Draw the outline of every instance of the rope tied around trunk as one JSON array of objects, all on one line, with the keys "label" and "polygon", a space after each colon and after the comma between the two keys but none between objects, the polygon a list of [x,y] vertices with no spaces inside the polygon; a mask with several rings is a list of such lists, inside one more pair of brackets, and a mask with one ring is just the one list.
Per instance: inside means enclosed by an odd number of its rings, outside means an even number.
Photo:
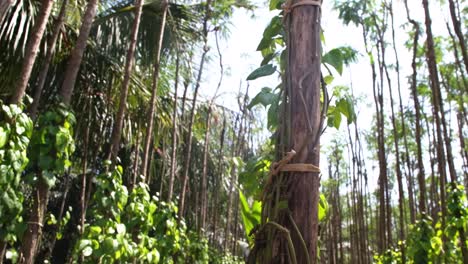
[{"label": "rope tied around trunk", "polygon": [[295,163],[289,164],[289,163],[297,153],[293,148],[291,151],[286,153],[286,154],[280,161],[272,163],[270,167],[270,171],[268,175],[268,179],[266,185],[266,190],[268,190],[270,185],[271,185],[274,177],[280,172],[309,172],[320,173],[321,171],[319,167],[313,164],[303,163]]},{"label": "rope tied around trunk", "polygon": [[293,0],[289,0],[285,3],[284,3],[282,7],[284,12],[284,17],[285,17],[290,13],[291,13],[294,8],[301,6],[316,6],[320,8],[321,8],[322,3],[321,0],[302,0],[297,2],[293,4]]}]

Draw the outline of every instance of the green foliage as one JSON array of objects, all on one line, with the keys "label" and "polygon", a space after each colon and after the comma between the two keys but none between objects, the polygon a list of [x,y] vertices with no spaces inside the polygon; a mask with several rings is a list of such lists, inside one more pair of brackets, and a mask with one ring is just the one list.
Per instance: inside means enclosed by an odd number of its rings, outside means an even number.
[{"label": "green foliage", "polygon": [[198,236],[195,232],[188,231],[184,222],[177,219],[177,208],[174,204],[160,201],[158,197],[150,195],[148,186],[142,183],[138,184],[129,195],[127,189],[122,183],[122,168],[118,165],[113,171],[100,174],[96,178],[96,190],[92,200],[91,207],[88,211],[88,223],[84,228],[84,233],[76,244],[74,250],[74,259],[78,259],[80,254],[84,256],[85,263],[114,263],[118,261],[126,263],[136,260],[148,263],[182,263],[187,260],[196,263],[208,263],[217,253],[211,252],[206,238]]},{"label": "green foliage", "polygon": [[357,51],[350,47],[346,46],[342,47],[341,47],[330,50],[330,51],[323,55],[322,59],[322,63],[327,64],[333,66],[340,75],[342,74],[343,70],[343,66],[346,65],[350,64],[352,62],[356,61],[357,57]]},{"label": "green foliage", "polygon": [[318,219],[319,221],[323,221],[327,215],[329,210],[329,207],[328,203],[324,194],[320,194],[319,198],[318,211]]},{"label": "green foliage", "polygon": [[377,264],[398,264],[403,263],[401,259],[401,252],[400,252],[397,250],[393,250],[389,249],[383,254],[379,256],[374,256],[374,263]]},{"label": "green foliage", "polygon": [[76,122],[74,115],[68,107],[62,103],[49,107],[49,110],[39,116],[31,141],[30,148],[28,154],[31,160],[30,165],[32,169],[30,180],[36,181],[35,173],[40,172],[39,174],[45,182],[50,188],[54,186],[58,176],[62,176],[71,165],[70,158],[75,149],[73,134],[73,126]]},{"label": "green foliage", "polygon": [[[356,115],[354,107],[354,102],[352,97],[348,95],[342,95],[338,92],[333,94],[336,97],[335,104],[328,107],[327,118],[327,125],[330,127],[334,127],[337,129],[339,129],[342,120],[342,116],[345,116],[348,124],[353,123],[356,119]],[[335,90],[341,90],[340,87],[335,87]]]},{"label": "green foliage", "polygon": [[276,70],[276,66],[274,66],[271,64],[267,64],[258,68],[251,73],[247,78],[247,80],[254,80],[261,77],[272,75]]},{"label": "green foliage", "polygon": [[249,235],[254,228],[255,227],[260,224],[261,218],[261,214],[262,206],[260,201],[254,200],[251,207],[249,205],[246,198],[242,192],[243,191],[239,191],[240,201],[241,213],[244,226],[244,231],[245,229],[247,239],[251,243],[253,242],[253,238]]},{"label": "green foliage", "polygon": [[5,105],[0,100],[0,197],[0,241],[12,242],[16,241],[17,236],[21,234],[23,229],[21,224],[22,220],[21,213],[23,209],[23,196],[21,188],[21,175],[28,163],[27,150],[32,132],[32,121],[23,111],[18,105]]}]

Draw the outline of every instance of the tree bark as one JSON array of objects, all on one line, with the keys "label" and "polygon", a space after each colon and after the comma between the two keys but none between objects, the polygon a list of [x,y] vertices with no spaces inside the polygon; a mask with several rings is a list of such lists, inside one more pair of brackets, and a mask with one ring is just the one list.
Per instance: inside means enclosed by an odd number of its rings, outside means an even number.
[{"label": "tree bark", "polygon": [[62,86],[59,93],[61,97],[63,102],[68,105],[70,104],[73,91],[78,73],[87,44],[88,37],[96,14],[99,0],[89,0],[86,9],[81,26],[80,31],[78,38],[67,65]]},{"label": "tree bark", "polygon": [[38,184],[33,193],[35,194],[35,198],[33,198],[33,204],[31,208],[31,215],[28,222],[28,227],[23,236],[22,243],[21,252],[20,256],[19,263],[24,264],[33,264],[38,250],[43,229],[44,219],[45,214],[47,206],[49,195],[49,188],[45,182],[42,178],[42,175],[38,174]]},{"label": "tree bark", "polygon": [[207,198],[208,200],[207,193],[207,184],[208,162],[209,143],[210,137],[210,129],[211,121],[210,123],[212,108],[211,110],[211,106],[210,105],[207,111],[207,115],[205,136],[204,150],[203,165],[202,179],[201,186],[202,184],[201,193],[201,206],[200,227],[201,229],[205,229],[206,225],[207,211],[208,203]]},{"label": "tree bark", "polygon": [[[47,22],[53,6],[53,0],[42,0],[41,4],[41,8],[33,29],[32,30],[32,34],[29,39],[26,48],[24,60],[22,66],[21,72],[18,80],[16,84],[15,91],[10,101],[11,104],[20,104],[22,100],[26,90],[37,55],[39,51],[39,47],[44,33],[46,28]],[[6,4],[10,3],[7,0]],[[0,12],[0,16],[2,15]]]},{"label": "tree bark", "polygon": [[65,19],[64,19],[67,7],[68,0],[63,0],[63,2],[53,30],[52,36],[48,43],[49,49],[48,47],[44,63],[38,76],[38,84],[35,90],[32,103],[29,111],[32,119],[35,120],[37,113],[43,89],[46,79],[47,75],[55,50],[56,44],[62,28],[64,24]]},{"label": "tree bark", "polygon": [[162,14],[159,38],[158,39],[156,55],[153,74],[152,87],[152,93],[150,101],[149,108],[147,123],[147,129],[146,131],[144,147],[142,159],[141,172],[144,179],[146,180],[147,174],[149,155],[151,145],[154,122],[155,111],[156,105],[156,99],[158,88],[159,81],[160,63],[161,52],[163,41],[166,21],[168,6],[168,1],[166,0],[161,1],[162,9]]},{"label": "tree bark", "polygon": [[178,131],[177,122],[178,90],[179,78],[180,56],[178,51],[176,57],[176,69],[175,73],[174,102],[173,108],[172,125],[172,142],[171,163],[170,174],[169,178],[168,189],[168,196],[167,201],[169,202],[172,200],[174,184],[177,162],[177,139]]},{"label": "tree bark", "polygon": [[207,0],[205,10],[205,15],[203,23],[203,34],[204,42],[203,51],[201,57],[200,64],[193,97],[192,106],[188,128],[187,140],[186,151],[185,156],[184,169],[182,177],[182,183],[181,196],[179,202],[179,216],[181,219],[184,214],[185,206],[185,200],[188,182],[192,148],[192,134],[193,124],[195,120],[196,101],[201,83],[201,79],[205,62],[206,56],[209,50],[208,45],[208,21],[210,17],[210,10],[211,0]]},{"label": "tree bark", "polygon": [[421,130],[421,108],[418,96],[417,85],[417,56],[418,44],[419,40],[420,28],[419,24],[415,20],[410,17],[408,5],[407,0],[405,0],[405,7],[407,14],[407,18],[409,22],[413,25],[415,32],[414,36],[412,49],[413,53],[412,61],[411,90],[412,95],[415,109],[415,125],[416,129],[415,133],[417,148],[417,154],[418,174],[417,174],[419,189],[419,210],[422,214],[426,212],[426,190],[425,173],[424,164],[422,156],[422,144],[421,140],[422,135]]},{"label": "tree bark", "polygon": [[[286,77],[288,83],[286,87],[290,102],[289,104],[290,116],[285,117],[290,120],[289,148],[298,151],[291,163],[304,163],[319,166],[321,122],[320,91],[321,87],[320,76],[321,47],[320,32],[321,8],[317,6],[303,5],[294,8],[287,18],[286,32],[288,31],[287,47],[288,53]],[[307,263],[308,259],[312,263],[316,263],[317,257],[318,225],[318,208],[320,179],[318,172],[289,172],[284,175],[288,179],[287,200],[288,208],[292,217],[292,221],[286,218],[280,222],[289,230],[296,251],[297,263]],[[273,259],[281,259],[288,254],[286,247],[273,248]],[[298,228],[300,235],[295,230],[294,224]],[[303,241],[307,250],[303,250]],[[282,263],[288,263],[283,259]]]},{"label": "tree bark", "polygon": [[457,16],[454,0],[449,0],[449,6],[451,17],[452,23],[454,27],[455,32],[459,40],[459,45],[460,43],[461,50],[466,72],[468,73],[468,56],[466,48],[466,44],[463,32],[462,33],[461,23]]},{"label": "tree bark", "polygon": [[124,76],[120,92],[119,107],[118,111],[112,132],[111,141],[111,146],[109,151],[108,158],[113,161],[116,159],[119,149],[120,140],[123,127],[123,122],[125,114],[126,108],[126,103],[129,89],[130,77],[133,69],[135,49],[136,49],[138,33],[144,0],[135,0],[134,20],[131,33],[130,42],[127,52],[126,62],[124,70]]},{"label": "tree bark", "polygon": [[[437,138],[436,146],[437,158],[437,163],[440,176],[440,192],[442,216],[442,228],[445,228],[445,217],[447,213],[445,194],[446,170],[446,161],[443,143],[441,118],[440,117],[441,112],[440,105],[440,85],[436,60],[435,57],[435,51],[431,25],[431,20],[428,0],[422,0],[425,13],[425,23],[427,39],[426,40],[426,55],[432,93],[432,101],[433,113],[435,121],[436,134]],[[443,236],[443,240],[445,243],[445,236]]]},{"label": "tree bark", "polygon": [[214,186],[215,186],[213,206],[213,219],[212,224],[213,228],[212,233],[213,233],[212,244],[216,241],[217,233],[217,227],[218,215],[219,211],[218,208],[219,192],[222,180],[222,176],[224,173],[224,165],[223,161],[224,153],[224,141],[226,130],[226,117],[223,108],[223,124],[220,137],[220,146],[218,156],[218,168],[217,170],[218,172],[214,179],[215,179]]}]

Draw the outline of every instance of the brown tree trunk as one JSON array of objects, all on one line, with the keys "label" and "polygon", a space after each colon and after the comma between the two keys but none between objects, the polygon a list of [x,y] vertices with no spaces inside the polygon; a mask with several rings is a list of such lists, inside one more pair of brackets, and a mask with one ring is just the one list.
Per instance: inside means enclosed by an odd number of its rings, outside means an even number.
[{"label": "brown tree trunk", "polygon": [[179,78],[180,56],[178,51],[176,57],[176,69],[175,73],[174,102],[173,108],[172,125],[172,142],[171,163],[170,174],[169,178],[168,189],[168,196],[167,201],[169,202],[172,200],[174,184],[177,162],[177,139],[178,131],[177,122],[178,90]]},{"label": "brown tree trunk", "polygon": [[404,148],[405,150],[404,155],[404,159],[406,163],[406,167],[407,171],[406,173],[408,194],[409,206],[410,217],[411,223],[414,223],[416,218],[416,209],[415,209],[413,189],[414,183],[412,171],[410,161],[410,157],[407,137],[407,133],[402,99],[401,92],[400,69],[399,58],[396,44],[395,35],[394,22],[393,3],[391,3],[389,8],[391,19],[392,40],[392,44],[395,57],[395,71],[397,75],[397,87],[399,102],[399,107],[401,122],[403,138]]},{"label": "brown tree trunk", "polygon": [[150,152],[151,142],[153,138],[153,132],[154,120],[156,104],[156,99],[159,81],[160,63],[161,52],[163,41],[166,22],[167,13],[168,7],[168,0],[163,0],[161,3],[162,7],[161,22],[160,31],[158,39],[156,55],[153,74],[152,87],[152,93],[149,105],[149,109],[147,123],[147,128],[146,132],[143,152],[141,169],[141,173],[144,179],[147,180],[147,175],[149,156]]},{"label": "brown tree trunk", "polygon": [[213,213],[213,219],[212,223],[213,227],[212,234],[213,232],[212,244],[214,244],[216,240],[217,236],[217,224],[219,209],[218,211],[218,206],[219,194],[222,180],[224,172],[224,165],[223,161],[224,153],[224,141],[226,130],[226,117],[224,113],[224,108],[223,111],[223,124],[220,137],[220,146],[218,156],[218,172],[214,179],[215,179],[214,186],[214,190]]},{"label": "brown tree trunk", "polygon": [[405,7],[407,14],[407,18],[409,22],[413,25],[415,32],[413,42],[412,72],[411,81],[411,91],[413,99],[415,110],[415,124],[416,128],[415,135],[417,147],[417,153],[418,175],[417,174],[419,189],[419,210],[422,214],[426,212],[426,190],[425,173],[424,164],[422,156],[422,144],[421,140],[422,136],[421,129],[421,109],[417,89],[417,54],[419,38],[420,30],[419,24],[414,20],[410,17],[408,5],[406,0],[405,1]]},{"label": "brown tree trunk", "polygon": [[[292,9],[286,20],[286,29],[288,33],[287,46],[288,53],[286,78],[287,80],[286,91],[289,96],[289,116],[285,116],[291,123],[287,149],[298,151],[291,163],[304,163],[319,166],[321,124],[320,93],[321,75],[320,71],[321,51],[320,30],[321,10],[319,6],[301,5]],[[316,263],[317,258],[318,224],[318,208],[320,179],[318,172],[291,172],[284,173],[288,180],[287,197],[283,198],[287,200],[288,208],[291,214],[292,221],[287,218],[280,222],[289,230],[294,247],[296,251],[297,263]],[[287,247],[273,248],[273,259],[288,255]],[[295,225],[300,233],[295,232]],[[283,259],[282,263],[288,263]],[[306,252],[303,245],[305,244]]]},{"label": "brown tree trunk", "polygon": [[[399,142],[398,129],[395,116],[393,94],[391,81],[387,66],[385,60],[385,50],[383,35],[382,35],[380,48],[382,53],[382,58],[380,62],[384,68],[386,77],[390,101],[391,116],[390,117],[392,124],[393,140],[395,152],[395,165],[397,180],[399,198],[398,202],[399,206],[399,226],[400,224],[399,237],[400,241],[405,241],[405,213],[404,202],[405,202],[403,186],[403,178],[401,170],[400,155]],[[402,256],[402,259],[405,259],[405,248],[403,243],[400,248]]]},{"label": "brown tree trunk", "polygon": [[87,44],[88,37],[96,14],[99,0],[89,0],[86,9],[82,22],[79,35],[74,48],[72,52],[65,72],[64,77],[63,83],[59,93],[62,99],[65,104],[70,104],[73,91],[78,73]]},{"label": "brown tree trunk", "polygon": [[452,23],[454,27],[455,32],[459,40],[459,45],[460,43],[461,50],[466,72],[468,73],[468,56],[466,48],[466,44],[464,36],[464,34],[461,27],[461,23],[457,16],[454,0],[449,0],[449,6],[451,17]]},{"label": "brown tree trunk", "polygon": [[210,8],[211,0],[206,1],[205,17],[203,23],[203,32],[204,44],[197,78],[193,97],[192,106],[188,128],[187,141],[185,157],[184,170],[182,178],[182,183],[181,196],[179,202],[179,216],[181,219],[184,214],[185,206],[185,200],[188,182],[189,180],[189,173],[191,156],[192,142],[192,133],[193,125],[195,117],[196,103],[199,88],[201,84],[201,79],[205,62],[206,56],[209,50],[207,45],[208,41],[208,21],[210,17]]},{"label": "brown tree trunk", "polygon": [[[7,243],[5,241],[1,240],[0,241],[0,264],[3,264],[3,262],[6,252],[7,247]],[[1,23],[1,19],[0,21]]]},{"label": "brown tree trunk", "polygon": [[208,162],[208,155],[209,147],[210,133],[210,129],[211,121],[210,123],[211,116],[211,112],[212,110],[210,105],[207,111],[207,115],[205,136],[204,150],[203,165],[202,180],[201,185],[201,206],[200,225],[201,229],[205,229],[206,225],[207,211],[208,203],[207,198],[208,200],[207,193],[207,184]]},{"label": "brown tree trunk", "polygon": [[44,63],[38,76],[38,83],[36,88],[34,92],[33,101],[30,108],[30,114],[32,119],[35,120],[37,113],[43,89],[46,79],[47,75],[53,56],[58,38],[61,30],[64,24],[64,19],[67,7],[68,0],[63,0],[62,5],[53,30],[52,36],[48,43],[49,49],[48,47]]},{"label": "brown tree trunk", "polygon": [[[111,141],[111,146],[108,155],[108,159],[114,161],[117,156],[119,150],[119,146],[121,138],[121,134],[123,127],[123,122],[125,114],[126,108],[126,103],[128,94],[130,78],[133,68],[135,49],[136,49],[138,33],[144,0],[135,0],[135,7],[134,14],[135,16],[132,28],[130,39],[130,43],[127,51],[126,62],[124,70],[124,75],[120,92],[119,107],[118,111],[112,132]],[[163,32],[164,25],[162,29]]]},{"label": "brown tree trunk", "polygon": [[38,174],[38,182],[37,186],[33,192],[35,196],[33,199],[33,203],[31,209],[31,214],[28,222],[28,227],[23,236],[22,243],[21,252],[20,256],[19,263],[24,264],[33,264],[37,253],[42,235],[45,214],[47,206],[49,195],[49,188],[43,179],[41,174]]},{"label": "brown tree trunk", "polygon": [[[446,161],[443,143],[441,118],[440,117],[441,111],[440,107],[441,103],[440,92],[440,85],[436,60],[435,57],[435,51],[433,38],[431,25],[431,21],[428,0],[422,0],[423,5],[425,12],[425,23],[427,39],[426,40],[426,55],[429,72],[430,81],[432,93],[432,105],[437,137],[437,142],[436,146],[438,166],[440,182],[440,192],[442,215],[442,228],[445,228],[445,217],[447,214],[445,195],[446,168],[445,167]],[[445,243],[445,236],[443,236],[443,240]]]},{"label": "brown tree trunk", "polygon": [[[41,8],[33,29],[32,30],[32,34],[29,39],[26,47],[24,60],[22,66],[21,72],[18,80],[16,84],[15,91],[10,101],[11,104],[20,104],[25,93],[31,74],[39,49],[42,38],[45,31],[49,16],[53,6],[53,0],[41,0]],[[2,14],[0,12],[0,19]],[[8,4],[8,1],[5,3]]]}]

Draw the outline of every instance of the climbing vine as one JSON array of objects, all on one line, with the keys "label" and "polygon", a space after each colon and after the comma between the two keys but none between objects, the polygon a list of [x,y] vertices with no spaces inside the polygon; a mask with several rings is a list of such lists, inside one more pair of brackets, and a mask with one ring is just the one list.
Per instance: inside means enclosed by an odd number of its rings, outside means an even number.
[{"label": "climbing vine", "polygon": [[27,150],[32,133],[33,127],[31,119],[24,113],[22,108],[16,105],[7,105],[0,101],[0,202],[0,242],[15,242],[18,236],[20,236],[23,230],[22,219],[21,215],[23,208],[22,177],[22,173],[27,165],[29,160],[27,156]]}]

